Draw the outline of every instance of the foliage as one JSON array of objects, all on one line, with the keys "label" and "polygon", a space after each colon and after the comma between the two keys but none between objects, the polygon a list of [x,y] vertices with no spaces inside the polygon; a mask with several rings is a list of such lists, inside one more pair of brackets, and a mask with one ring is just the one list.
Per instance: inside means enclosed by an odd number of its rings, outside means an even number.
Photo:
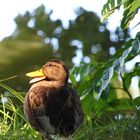
[{"label": "foliage", "polygon": [[[71,74],[70,78],[75,87],[78,81],[76,79],[78,75],[80,78],[80,83],[83,85],[80,87],[78,87],[80,95],[82,95],[86,96],[87,94],[91,94],[92,91],[94,96],[97,99],[99,99],[101,95],[102,92],[107,89],[112,78],[115,74],[119,75],[125,72],[123,69],[124,68],[124,64],[132,59],[140,53],[140,33],[138,33],[135,39],[131,39],[128,41],[126,43],[123,47],[124,48],[119,49],[114,56],[111,57],[108,62],[103,65],[102,67],[98,67],[92,64],[82,64],[79,69],[78,67],[71,70]],[[132,77],[137,75],[138,77],[139,75],[139,63],[137,63],[137,64],[134,71],[132,73],[131,71],[131,76],[129,76],[129,82],[128,80],[128,76],[125,75],[125,81],[123,81],[123,82],[127,81],[127,88],[129,88],[131,81]],[[90,73],[94,73],[94,75],[90,76]],[[83,79],[84,75],[85,77],[83,81]],[[128,73],[127,75],[129,75]],[[124,84],[126,84],[125,82]],[[131,95],[130,96],[131,98]]]},{"label": "foliage", "polygon": [[21,90],[26,91],[29,87],[27,82],[27,78],[25,77],[25,73],[34,69],[38,69],[49,59],[55,58],[63,60],[67,65],[70,69],[72,67],[72,63],[79,59],[79,63],[84,62],[101,63],[107,61],[112,54],[110,52],[110,48],[114,48],[114,53],[119,47],[123,45],[125,41],[129,38],[129,30],[124,31],[118,27],[112,36],[111,32],[106,27],[107,23],[100,23],[99,17],[94,13],[90,11],[87,11],[79,7],[76,12],[77,16],[75,20],[69,22],[69,28],[64,28],[60,20],[52,20],[51,17],[52,12],[46,12],[45,7],[42,5],[36,9],[32,12],[27,12],[23,15],[19,15],[15,18],[16,28],[15,32],[10,36],[4,39],[0,44],[0,71],[1,75],[0,75],[2,79],[9,76],[13,75],[17,75],[17,77],[11,81],[6,81],[6,84],[15,89],[19,91]]},{"label": "foliage", "polygon": [[[71,74],[71,79],[72,83],[75,83],[81,96],[84,111],[86,115],[86,121],[88,122],[92,121],[94,124],[89,123],[89,128],[90,129],[84,128],[80,130],[83,132],[89,131],[81,136],[81,131],[78,136],[84,139],[93,139],[91,138],[100,139],[125,139],[138,139],[140,138],[138,133],[140,124],[139,119],[139,115],[140,97],[133,99],[133,96],[129,89],[131,82],[132,77],[136,76],[140,76],[139,69],[139,62],[135,64],[135,66],[132,71],[128,73],[124,70],[125,66],[125,63],[133,59],[140,54],[140,33],[138,32],[135,39],[130,39],[111,57],[108,62],[100,66],[91,63],[87,65],[83,64],[78,68],[72,69]],[[127,2],[129,3],[125,3],[125,8],[124,16],[121,23],[122,28],[126,28],[132,19],[139,9],[139,5],[135,5],[137,1],[133,1],[133,3]],[[121,2],[122,1],[118,1],[116,8],[114,3],[110,0],[103,8],[103,15],[102,19],[104,19],[108,16],[113,13],[115,9],[120,8]],[[111,81],[117,80],[120,75],[122,83],[121,86],[114,87]],[[123,91],[123,94],[126,94],[125,98],[118,99],[116,90]],[[77,82],[77,77],[79,77],[80,85],[76,85]],[[106,114],[108,114],[109,119],[105,118]],[[99,100],[97,102],[94,97]],[[140,80],[137,85],[140,85]],[[134,9],[134,4],[136,9]],[[101,120],[102,126],[100,123]],[[98,132],[96,132],[97,128]],[[85,134],[89,134],[88,136]],[[112,6],[110,7],[107,6]],[[95,131],[95,135],[94,134]]]},{"label": "foliage", "polygon": [[24,139],[31,140],[31,139],[38,140],[42,138],[37,134],[37,132],[32,129],[26,121],[26,120],[23,113],[23,103],[24,99],[22,95],[21,97],[21,93],[19,93],[9,87],[1,82],[0,83],[0,87],[4,88],[7,91],[3,94],[1,94],[0,101],[1,99],[0,106],[0,139],[5,140],[11,140]]},{"label": "foliage", "polygon": [[[106,23],[99,24],[99,18],[92,12],[88,12],[83,9],[79,9],[77,13],[77,17],[74,21],[70,21],[69,29],[64,29],[60,20],[52,21],[51,18],[51,12],[47,13],[46,14],[44,6],[41,6],[32,13],[27,12],[25,15],[20,15],[15,19],[17,26],[15,33],[10,37],[2,41],[1,45],[4,45],[0,49],[4,51],[4,47],[12,48],[14,52],[6,52],[15,57],[11,62],[5,62],[9,65],[4,70],[11,71],[10,75],[14,74],[21,72],[25,74],[25,71],[31,69],[31,63],[36,69],[44,61],[52,57],[64,59],[70,68],[71,64],[70,60],[72,60],[76,51],[82,51],[82,56],[80,66],[76,66],[71,69],[69,81],[71,82],[72,86],[76,88],[80,97],[85,116],[85,121],[72,136],[72,139],[77,140],[91,140],[89,139],[102,140],[111,139],[118,140],[122,139],[123,140],[140,139],[139,133],[140,131],[140,97],[134,98],[130,89],[131,81],[134,76],[140,76],[140,62],[135,63],[133,70],[129,71],[126,71],[125,64],[136,57],[140,54],[140,35],[139,31],[134,39],[129,38],[128,30],[124,31],[120,28],[116,30],[115,35],[118,38],[114,41],[110,39],[110,33],[106,27]],[[5,139],[10,139],[15,140],[20,138],[27,139],[41,139],[40,135],[30,127],[23,114],[22,106],[25,93],[17,92],[4,84],[5,80],[9,80],[10,83],[12,77],[3,79],[0,81],[0,85],[2,88],[1,92],[0,113],[0,138]],[[129,0],[125,1],[119,0],[109,0],[104,6],[102,12],[103,16],[102,19],[104,20],[113,13],[115,9],[119,9],[122,4],[124,7],[124,16],[121,22],[122,28],[127,28],[129,23],[136,14],[139,8],[138,0]],[[113,55],[109,54],[109,50],[113,45],[117,52]],[[17,69],[17,61],[22,64]],[[90,62],[86,63],[85,58],[89,58]],[[69,58],[66,51],[69,47]],[[26,60],[27,67],[23,68]],[[43,48],[45,48],[48,56],[45,57],[46,53]],[[137,83],[140,87],[140,78]],[[1,60],[2,65],[6,59]],[[29,24],[32,20],[33,24],[32,26]],[[55,39],[57,45],[53,44]],[[47,24],[49,28],[45,28]],[[14,48],[11,44],[15,44]],[[8,58],[7,56],[3,56],[4,58]],[[14,79],[16,84],[18,82]],[[95,23],[94,27],[92,23]],[[19,53],[16,53],[17,49]],[[26,41],[26,46],[24,43]]]},{"label": "foliage", "polygon": [[[104,89],[106,89],[106,88],[110,82],[110,81],[113,76],[113,75],[115,71],[118,75],[119,74],[122,72],[122,69],[124,65],[127,61],[129,61],[134,58],[134,57],[140,53],[140,33],[138,33],[135,39],[132,39],[127,42],[126,42],[124,47],[118,51],[116,53],[111,59],[109,59],[108,63],[105,64],[101,70],[94,74],[97,76],[93,78],[96,79],[96,82],[92,82],[95,84],[93,84],[95,96],[95,98],[99,98]],[[101,75],[99,74],[102,73],[102,75],[99,79],[98,77]]]},{"label": "foliage", "polygon": [[140,1],[138,0],[108,0],[106,4],[104,6],[102,10],[102,13],[103,17],[102,15],[101,21],[103,21],[109,16],[117,9],[119,10],[122,4],[124,9],[123,15],[123,18],[121,23],[121,27],[124,29],[126,29],[129,25],[130,23],[133,19],[137,13],[139,9],[140,5]]}]

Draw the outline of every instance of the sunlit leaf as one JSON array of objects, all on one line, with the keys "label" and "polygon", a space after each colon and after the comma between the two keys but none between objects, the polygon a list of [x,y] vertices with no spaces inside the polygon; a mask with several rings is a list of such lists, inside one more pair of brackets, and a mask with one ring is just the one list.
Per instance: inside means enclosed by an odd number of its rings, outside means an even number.
[{"label": "sunlit leaf", "polygon": [[[116,0],[108,0],[106,4],[103,6],[102,13],[101,22],[102,22],[108,17],[117,9],[119,9],[122,4],[123,4],[123,0],[117,0],[117,2],[114,1]],[[115,4],[116,2],[116,6]]]},{"label": "sunlit leaf", "polygon": [[128,11],[130,10],[126,10],[124,13],[124,15],[121,23],[121,27],[124,29],[126,29],[129,25],[132,20],[135,16],[137,14],[138,10],[133,11],[133,12],[128,15]]},{"label": "sunlit leaf", "polygon": [[124,8],[123,18],[121,22],[121,26],[124,30],[125,29],[129,26],[130,23],[133,19],[137,13],[139,8],[140,8],[140,1],[138,0],[108,0],[106,4],[103,6],[102,13],[101,22],[102,22],[109,16],[117,9],[119,9],[122,4],[124,7]]},{"label": "sunlit leaf", "polygon": [[133,3],[132,3],[128,13],[128,15],[137,10],[140,6],[140,1],[138,0],[134,0]]},{"label": "sunlit leaf", "polygon": [[[115,73],[120,74],[120,72],[122,69],[124,65],[128,58],[130,61],[130,57],[132,60],[140,51],[139,34],[140,33],[138,33],[135,39],[131,41],[128,41],[128,42],[124,48],[122,48],[116,52],[116,56],[115,54],[114,56],[110,62],[106,63],[103,70],[102,75],[98,80],[93,83],[93,89],[94,87],[93,93],[94,91],[94,97],[97,99],[99,99],[103,91],[107,87],[110,82],[110,81],[113,76],[114,72],[117,72]],[[133,76],[128,79],[127,86],[129,86],[131,79],[135,74],[134,72],[132,75]],[[97,72],[96,75],[98,75],[101,73]],[[108,67],[109,66],[111,67]]]}]

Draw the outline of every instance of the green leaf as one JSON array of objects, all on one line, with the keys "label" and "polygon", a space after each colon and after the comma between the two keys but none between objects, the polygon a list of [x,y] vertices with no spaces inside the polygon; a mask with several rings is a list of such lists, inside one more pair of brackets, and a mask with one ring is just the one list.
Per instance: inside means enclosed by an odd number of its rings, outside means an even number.
[{"label": "green leaf", "polygon": [[128,15],[137,10],[140,6],[140,0],[134,0],[133,3],[132,3],[128,13]]},{"label": "green leaf", "polygon": [[123,14],[123,18],[121,23],[121,27],[124,29],[126,29],[129,25],[130,23],[133,19],[137,13],[139,8],[140,8],[140,1],[138,0],[132,0],[134,1],[130,1],[126,2],[124,6],[125,10]]},{"label": "green leaf", "polygon": [[81,102],[82,103],[82,107],[84,111],[85,114],[87,115],[91,115],[93,108],[92,109],[93,102],[94,98],[93,100],[93,95],[92,94],[88,94]]},{"label": "green leaf", "polygon": [[117,0],[116,6],[115,4],[115,0],[108,0],[106,4],[104,5],[101,13],[102,15],[101,19],[100,19],[102,23],[108,16],[110,16],[117,8],[118,10],[123,3],[123,0]]},{"label": "green leaf", "polygon": [[70,76],[69,77],[71,81],[74,86],[77,86],[77,80],[76,79],[78,71],[77,73],[78,70],[77,67],[74,67],[74,68],[70,70]]},{"label": "green leaf", "polygon": [[110,0],[111,8],[114,8],[115,6],[115,1],[111,0]]},{"label": "green leaf", "polygon": [[[133,59],[140,51],[140,42],[139,37],[140,39],[139,34],[140,36],[139,32],[134,40],[131,40],[126,43],[126,44],[124,48],[122,48],[116,52],[116,53],[109,62],[105,64],[101,71],[99,71],[96,72],[95,75],[101,75],[101,76],[102,77],[98,77],[98,78],[95,76],[96,78],[94,79],[96,79],[93,84],[93,92],[95,99],[99,99],[102,93],[106,88],[110,82],[110,81],[113,76],[115,71],[117,74],[121,74],[119,73],[121,72],[124,65],[127,60]],[[128,83],[125,84],[129,85],[131,81],[130,81],[133,76],[136,74],[134,73],[133,72],[132,77],[130,75],[130,79],[128,79]],[[102,75],[101,74],[102,71],[102,73]]]},{"label": "green leaf", "polygon": [[109,106],[115,109],[116,110],[120,111],[134,109],[135,108],[133,102],[133,101],[128,98],[125,98],[121,99],[117,99],[113,100],[107,104],[111,105]]},{"label": "green leaf", "polygon": [[[135,41],[134,39],[132,43],[130,43],[132,44],[131,47],[132,47],[130,52],[128,56],[125,61],[126,62],[131,60],[136,56],[139,54],[140,50],[140,34],[138,33],[137,33]],[[130,45],[130,44],[129,44],[129,45]]]},{"label": "green leaf", "polygon": [[121,5],[121,1],[119,0],[117,0],[117,5]]},{"label": "green leaf", "polygon": [[137,107],[140,107],[140,97],[138,97],[134,99],[134,102]]},{"label": "green leaf", "polygon": [[132,72],[128,73],[127,72],[124,76],[124,78],[125,85],[128,89],[131,83],[131,79],[135,76],[140,76],[140,62],[137,62],[135,65],[135,67]]},{"label": "green leaf", "polygon": [[115,60],[114,63],[114,70],[118,73],[120,73],[121,66],[120,62],[121,63],[119,58]]},{"label": "green leaf", "polygon": [[116,0],[108,0],[106,4],[104,5],[101,14],[102,12],[101,22],[103,22],[106,18],[107,20],[107,17],[111,15],[116,9],[120,9],[120,7],[123,3],[124,9],[123,18],[121,22],[121,26],[124,30],[125,29],[129,26],[130,23],[133,19],[137,13],[139,8],[140,8],[140,1],[138,0],[117,0],[117,3]]},{"label": "green leaf", "polygon": [[131,21],[135,16],[137,14],[138,10],[136,10],[132,12],[129,14],[127,13],[129,13],[129,9],[128,9],[124,11],[123,18],[121,23],[121,27],[124,29],[126,29],[129,25]]},{"label": "green leaf", "polygon": [[9,77],[8,77],[0,80],[0,82],[4,82],[5,81],[10,80],[17,77],[17,75]]}]

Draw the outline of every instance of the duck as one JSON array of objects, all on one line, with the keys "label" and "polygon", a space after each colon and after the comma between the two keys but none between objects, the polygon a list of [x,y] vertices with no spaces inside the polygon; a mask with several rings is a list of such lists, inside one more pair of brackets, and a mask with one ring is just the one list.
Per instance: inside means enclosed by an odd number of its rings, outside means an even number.
[{"label": "duck", "polygon": [[80,101],[80,98],[77,93],[75,89],[71,87],[68,83],[69,73],[67,68],[63,61],[55,59],[51,59],[40,69],[36,71],[27,73],[26,76],[30,77],[32,78],[29,83],[32,84],[30,88],[25,97],[24,106],[24,113],[30,125],[36,130],[41,133],[43,137],[48,139],[51,140],[53,135],[58,135],[63,137],[67,137],[72,136],[72,135],[80,126],[83,123],[84,119],[84,115]]}]

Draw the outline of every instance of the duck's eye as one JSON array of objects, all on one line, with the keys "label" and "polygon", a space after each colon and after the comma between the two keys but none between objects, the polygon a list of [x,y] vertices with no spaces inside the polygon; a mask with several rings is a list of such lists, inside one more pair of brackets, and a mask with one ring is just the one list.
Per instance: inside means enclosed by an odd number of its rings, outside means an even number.
[{"label": "duck's eye", "polygon": [[48,67],[51,67],[52,65],[53,64],[48,64]]}]

